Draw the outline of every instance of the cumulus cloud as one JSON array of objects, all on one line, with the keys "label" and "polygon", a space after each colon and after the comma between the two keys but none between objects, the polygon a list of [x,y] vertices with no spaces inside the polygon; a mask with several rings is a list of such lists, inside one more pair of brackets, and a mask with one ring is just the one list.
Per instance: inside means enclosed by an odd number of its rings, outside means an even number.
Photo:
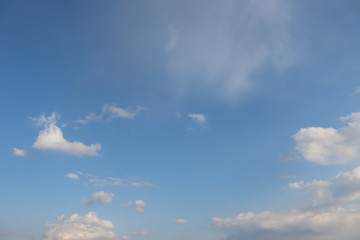
[{"label": "cumulus cloud", "polygon": [[207,120],[204,114],[188,114],[188,117],[193,120],[196,121],[194,122],[200,125],[206,124],[207,122]]},{"label": "cumulus cloud", "polygon": [[214,229],[230,232],[226,240],[247,240],[251,239],[256,240],[304,240],[336,240],[340,239],[347,240],[354,240],[358,238],[359,232],[358,227],[360,223],[360,209],[356,207],[351,208],[335,207],[330,209],[313,211],[305,210],[295,210],[280,212],[265,212],[257,214],[252,212],[242,213],[233,218],[223,218],[215,217],[211,218]]},{"label": "cumulus cloud", "polygon": [[64,177],[76,180],[80,178],[79,177],[77,174],[71,173],[69,173]]},{"label": "cumulus cloud", "polygon": [[34,157],[34,155],[24,150],[16,148],[13,148],[13,155],[19,157]]},{"label": "cumulus cloud", "polygon": [[[278,71],[292,64],[296,58],[296,45],[291,33],[292,13],[291,2],[282,0],[254,1],[249,0],[241,1],[231,0],[229,1],[190,1],[185,7],[192,10],[187,20],[171,24],[177,32],[170,33],[170,40],[166,40],[165,49],[168,60],[168,67],[171,73],[183,80],[187,80],[191,83],[197,80],[197,85],[211,89],[214,93],[226,98],[234,98],[250,88],[253,82],[252,75],[261,69],[263,65],[268,64]],[[188,85],[193,87],[194,83]]]},{"label": "cumulus cloud", "polygon": [[115,196],[113,193],[112,193],[101,191],[97,192],[96,192],[92,194],[92,196],[95,201],[99,203],[108,203],[112,202],[112,201]]},{"label": "cumulus cloud", "polygon": [[341,121],[346,121],[348,122],[346,126],[338,129],[334,128],[310,127],[300,129],[293,137],[296,142],[296,148],[306,160],[319,164],[326,165],[345,164],[359,159],[360,141],[360,113],[350,113],[352,114],[340,118]]},{"label": "cumulus cloud", "polygon": [[301,181],[288,184],[290,188],[303,191],[314,191],[315,195],[314,204],[317,206],[325,206],[338,204],[347,203],[358,200],[360,200],[360,167],[356,167],[352,171],[342,172],[338,173],[335,177],[328,181],[318,180],[314,180],[308,183]]},{"label": "cumulus cloud", "polygon": [[186,219],[176,219],[174,222],[174,224],[184,224],[190,222]]},{"label": "cumulus cloud", "polygon": [[44,129],[40,131],[40,132],[33,146],[34,148],[44,150],[48,150],[61,152],[68,155],[83,156],[99,156],[98,152],[101,148],[101,144],[96,144],[86,145],[81,142],[71,142],[65,139],[62,131],[56,124],[57,117],[56,113],[54,113],[48,117],[43,115],[40,118],[36,119],[38,125],[43,125]]},{"label": "cumulus cloud", "polygon": [[99,219],[95,213],[91,212],[83,216],[77,214],[73,214],[69,219],[65,221],[61,218],[60,222],[53,224],[46,224],[50,228],[44,235],[44,240],[113,240],[117,239],[117,235],[115,233],[108,230],[114,228],[112,221],[103,220]]}]

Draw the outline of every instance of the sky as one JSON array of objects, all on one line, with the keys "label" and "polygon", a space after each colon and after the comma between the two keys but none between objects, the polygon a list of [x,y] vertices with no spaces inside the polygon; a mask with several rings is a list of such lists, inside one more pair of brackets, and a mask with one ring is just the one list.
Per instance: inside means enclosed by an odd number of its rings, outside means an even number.
[{"label": "sky", "polygon": [[234,0],[202,0],[106,1],[84,0],[45,1],[3,0],[0,4],[0,190],[0,240],[219,240],[357,240],[359,235],[360,213],[360,46],[360,2],[353,0],[336,1]]}]

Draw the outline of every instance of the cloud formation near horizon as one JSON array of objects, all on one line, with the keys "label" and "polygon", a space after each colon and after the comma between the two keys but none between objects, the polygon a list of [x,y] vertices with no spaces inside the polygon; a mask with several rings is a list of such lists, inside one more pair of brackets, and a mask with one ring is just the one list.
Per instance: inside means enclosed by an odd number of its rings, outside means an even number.
[{"label": "cloud formation near horizon", "polygon": [[118,237],[115,233],[108,230],[114,228],[114,224],[110,221],[104,220],[99,219],[93,211],[83,216],[77,214],[73,214],[67,221],[63,221],[63,216],[59,217],[57,223],[51,224],[46,225],[50,228],[44,235],[44,240],[114,240]]}]

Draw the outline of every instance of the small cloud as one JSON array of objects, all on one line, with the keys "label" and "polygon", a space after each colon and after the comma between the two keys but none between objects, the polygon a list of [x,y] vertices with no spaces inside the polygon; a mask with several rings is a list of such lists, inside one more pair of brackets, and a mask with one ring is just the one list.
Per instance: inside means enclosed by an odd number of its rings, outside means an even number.
[{"label": "small cloud", "polygon": [[131,186],[137,187],[152,186],[153,186],[153,184],[149,182],[133,182],[132,181]]},{"label": "small cloud", "polygon": [[206,124],[207,122],[207,120],[204,114],[188,114],[188,117],[195,121],[195,123],[196,123],[200,125]]},{"label": "small cloud", "polygon": [[100,192],[96,192],[92,194],[93,199],[97,202],[100,203],[108,203],[112,202],[112,201],[115,196],[113,193],[103,192],[105,191],[98,191]]},{"label": "small cloud", "polygon": [[142,200],[138,200],[134,201],[130,201],[126,204],[121,205],[120,207],[123,208],[134,208],[135,211],[140,212],[144,212],[144,206],[145,208],[147,204]]},{"label": "small cloud", "polygon": [[96,144],[86,145],[81,142],[70,142],[64,138],[62,130],[56,125],[57,115],[56,113],[52,113],[49,117],[43,115],[36,119],[31,118],[37,122],[37,125],[43,125],[44,129],[40,131],[39,135],[33,145],[34,148],[44,150],[48,150],[61,152],[68,155],[83,156],[99,156],[98,152],[101,148],[101,144]]},{"label": "small cloud", "polygon": [[185,219],[176,219],[174,222],[174,224],[184,224],[189,222],[189,220]]},{"label": "small cloud", "polygon": [[13,155],[19,157],[34,157],[34,154],[28,152],[24,150],[16,148],[13,148]]},{"label": "small cloud", "polygon": [[80,178],[79,177],[77,174],[71,173],[69,173],[64,177],[76,180]]}]

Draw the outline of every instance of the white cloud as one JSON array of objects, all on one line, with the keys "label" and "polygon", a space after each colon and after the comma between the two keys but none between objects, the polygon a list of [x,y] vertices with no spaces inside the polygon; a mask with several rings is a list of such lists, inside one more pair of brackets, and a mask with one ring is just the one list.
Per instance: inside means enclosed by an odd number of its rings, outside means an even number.
[{"label": "white cloud", "polygon": [[69,219],[63,222],[58,222],[54,224],[48,224],[47,227],[51,228],[44,235],[44,240],[113,240],[117,239],[117,235],[113,232],[109,231],[108,229],[114,228],[113,223],[109,221],[99,219],[95,213],[91,212],[83,216],[77,214],[73,214]]},{"label": "white cloud", "polygon": [[351,113],[350,115],[340,118],[343,121],[348,121],[348,123],[345,127],[337,129],[333,128],[311,127],[301,129],[293,136],[296,142],[296,148],[306,160],[319,164],[326,165],[345,164],[359,159],[360,155],[359,153],[360,147],[360,113]]},{"label": "white cloud", "polygon": [[360,209],[355,207],[351,208],[335,207],[329,209],[313,211],[309,210],[295,210],[280,212],[265,212],[257,214],[250,212],[240,214],[233,218],[220,218],[216,217],[212,218],[212,223],[214,228],[219,230],[226,231],[230,233],[226,240],[247,240],[251,239],[258,240],[311,240],[353,240],[358,239],[359,233],[358,227],[360,223]]},{"label": "white cloud", "polygon": [[176,219],[174,222],[174,224],[184,224],[189,222],[189,220],[185,219]]},{"label": "white cloud", "polygon": [[355,88],[352,94],[350,95],[352,96],[359,95],[360,93],[360,87],[359,86],[355,87]]},{"label": "white cloud", "polygon": [[79,177],[77,174],[71,173],[69,173],[64,177],[76,180],[80,178]]},{"label": "white cloud", "polygon": [[113,193],[103,192],[105,191],[98,191],[100,192],[96,192],[92,194],[93,199],[97,202],[100,203],[108,203],[112,202],[112,201],[115,196]]},{"label": "white cloud", "polygon": [[303,181],[295,182],[289,184],[289,187],[293,189],[305,191],[314,191],[315,195],[314,204],[317,206],[324,206],[340,204],[345,203],[349,203],[353,201],[360,200],[360,166],[351,171],[345,172],[341,172],[335,177],[328,181],[317,180],[307,183]]},{"label": "white cloud", "polygon": [[291,33],[292,11],[289,1],[279,0],[258,1],[247,0],[241,1],[232,0],[228,1],[190,1],[187,7],[191,12],[185,21],[176,21],[177,24],[172,24],[177,31],[166,44],[165,50],[168,54],[168,65],[169,71],[180,79],[179,85],[184,86],[184,80],[189,80],[188,87],[199,85],[202,89],[206,88],[211,89],[212,95],[219,95],[228,99],[235,98],[252,86],[252,75],[261,69],[265,64],[279,70],[292,65],[297,54],[297,47],[296,42]]},{"label": "white cloud", "polygon": [[19,157],[34,157],[34,155],[24,150],[16,148],[13,148],[13,155]]},{"label": "white cloud", "polygon": [[98,152],[101,148],[101,144],[92,144],[88,146],[81,142],[71,142],[65,139],[63,136],[62,130],[56,125],[57,116],[54,112],[51,116],[47,117],[43,115],[40,118],[36,119],[38,125],[43,125],[44,129],[40,131],[40,132],[33,146],[34,148],[44,150],[48,150],[57,151],[61,152],[65,154],[79,156],[99,156]]},{"label": "white cloud", "polygon": [[207,123],[207,120],[204,114],[188,114],[188,117],[195,121],[197,124],[202,125]]}]

